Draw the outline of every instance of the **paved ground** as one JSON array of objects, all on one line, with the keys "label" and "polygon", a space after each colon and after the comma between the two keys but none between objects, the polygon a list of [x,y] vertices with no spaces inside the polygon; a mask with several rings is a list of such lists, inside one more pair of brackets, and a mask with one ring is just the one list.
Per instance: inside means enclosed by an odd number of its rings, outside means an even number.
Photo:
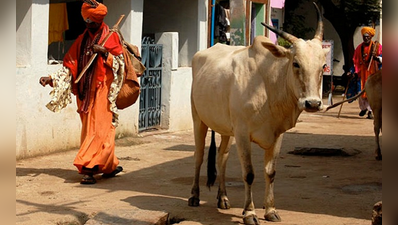
[{"label": "paved ground", "polygon": [[[153,224],[166,213],[173,224],[203,224],[207,225],[242,224],[241,214],[244,198],[240,167],[236,154],[235,146],[232,147],[227,170],[227,190],[232,206],[231,210],[220,210],[216,208],[217,186],[210,190],[205,187],[206,170],[203,166],[201,184],[201,206],[196,208],[188,207],[187,200],[190,196],[193,172],[193,159],[194,147],[192,131],[185,131],[176,133],[144,133],[143,137],[121,139],[117,141],[116,153],[124,170],[115,178],[103,179],[99,176],[95,185],[87,186],[79,184],[81,176],[76,171],[72,163],[77,150],[18,161],[16,167],[16,224],[99,224],[99,218],[109,222],[104,224]],[[344,105],[340,118],[337,118],[338,108],[325,113],[303,113],[297,126],[286,133],[283,140],[281,152],[277,165],[275,192],[276,206],[282,218],[280,225],[363,225],[370,225],[373,204],[382,199],[382,163],[374,159],[374,141],[372,120],[358,117],[357,102]],[[253,161],[256,173],[253,193],[259,218],[263,217],[262,203],[264,198],[263,151],[253,144]],[[351,153],[361,152],[352,156],[308,156],[288,154],[297,147],[332,148],[344,149]],[[267,223],[261,219],[262,224]]]}]

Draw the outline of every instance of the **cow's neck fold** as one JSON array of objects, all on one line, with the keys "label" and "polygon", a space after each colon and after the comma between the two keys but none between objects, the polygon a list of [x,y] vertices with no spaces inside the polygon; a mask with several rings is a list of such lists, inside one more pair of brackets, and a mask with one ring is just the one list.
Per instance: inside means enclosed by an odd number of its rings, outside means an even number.
[{"label": "cow's neck fold", "polygon": [[[293,73],[291,68],[287,65],[281,65],[280,68],[286,68],[286,70],[278,74],[280,75],[275,74],[276,78],[270,79],[265,76],[265,81],[267,93],[267,104],[264,105],[269,110],[273,120],[277,121],[278,127],[275,127],[276,133],[280,134],[294,127],[301,112],[298,106],[298,99],[295,94],[292,87],[293,84],[292,79]],[[286,64],[292,64],[289,60]]]}]

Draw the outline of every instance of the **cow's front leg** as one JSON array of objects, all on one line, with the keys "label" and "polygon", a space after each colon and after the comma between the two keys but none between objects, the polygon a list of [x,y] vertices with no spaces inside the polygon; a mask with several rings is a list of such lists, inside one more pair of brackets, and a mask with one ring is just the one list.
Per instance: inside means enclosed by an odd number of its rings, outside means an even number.
[{"label": "cow's front leg", "polygon": [[221,141],[218,153],[217,162],[219,174],[219,186],[217,198],[218,200],[218,205],[217,203],[218,208],[223,209],[228,209],[230,208],[230,204],[226,191],[225,179],[226,165],[227,159],[228,161],[229,152],[233,138],[230,138],[230,136],[221,136]]},{"label": "cow's front leg", "polygon": [[191,196],[188,201],[188,205],[191,206],[198,206],[200,205],[200,201],[199,197],[200,193],[199,183],[200,171],[201,166],[203,162],[204,153],[205,141],[206,136],[208,128],[202,121],[195,121],[195,117],[194,120],[194,127],[195,147],[196,147],[194,155],[195,161],[194,178],[192,187],[191,192]]},{"label": "cow's front leg", "polygon": [[241,164],[242,171],[242,175],[245,186],[245,198],[243,214],[243,220],[245,225],[258,225],[259,221],[255,212],[255,207],[253,202],[252,191],[252,186],[254,179],[254,170],[252,165],[251,156],[251,142],[249,137],[244,135],[245,136],[235,136],[239,159]]},{"label": "cow's front leg", "polygon": [[265,188],[265,198],[264,202],[265,214],[264,216],[265,220],[275,222],[280,222],[281,219],[275,208],[274,195],[274,181],[276,173],[275,167],[277,158],[279,154],[280,149],[282,140],[282,134],[277,139],[274,145],[270,148],[265,150],[264,164],[265,182],[266,187]]}]

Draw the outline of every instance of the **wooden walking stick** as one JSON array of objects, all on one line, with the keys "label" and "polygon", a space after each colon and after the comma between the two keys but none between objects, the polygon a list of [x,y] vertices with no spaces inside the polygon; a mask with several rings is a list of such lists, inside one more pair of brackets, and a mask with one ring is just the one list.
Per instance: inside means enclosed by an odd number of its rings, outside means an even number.
[{"label": "wooden walking stick", "polygon": [[[346,97],[348,91],[349,85],[354,76],[354,74],[352,74],[352,75],[348,81],[346,87],[344,95],[342,101],[344,101]],[[341,104],[340,107],[337,118],[339,118],[342,108],[343,104]]]},{"label": "wooden walking stick", "polygon": [[[91,65],[98,54],[99,53],[94,53],[91,57],[87,64],[85,66],[82,70],[77,78],[74,83],[78,83],[84,74]],[[125,15],[122,14],[115,25],[113,27],[103,41],[100,45],[103,47],[108,39],[109,39],[112,34],[112,33],[117,32],[118,27],[120,23],[124,17]]]},{"label": "wooden walking stick", "polygon": [[368,71],[369,71],[372,63],[373,61],[373,57],[372,55],[368,66],[367,72]]},{"label": "wooden walking stick", "polygon": [[377,41],[375,41],[372,47],[373,47],[372,55],[369,57],[371,57],[368,67],[367,71],[369,71],[371,66],[373,62],[373,58],[377,51],[379,46]]}]

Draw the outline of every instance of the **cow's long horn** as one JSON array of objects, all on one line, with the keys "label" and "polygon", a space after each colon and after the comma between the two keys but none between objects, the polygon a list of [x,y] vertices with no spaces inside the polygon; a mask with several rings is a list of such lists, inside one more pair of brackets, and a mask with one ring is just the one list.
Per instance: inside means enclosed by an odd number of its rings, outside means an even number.
[{"label": "cow's long horn", "polygon": [[319,8],[315,2],[313,2],[314,5],[317,11],[318,21],[318,25],[317,29],[315,33],[314,39],[319,39],[321,42],[323,39],[323,32],[324,28],[323,25],[322,16]]},{"label": "cow's long horn", "polygon": [[294,43],[298,38],[290,34],[283,31],[277,29],[269,25],[262,22],[261,23],[261,24],[275,33],[285,39],[291,43]]}]

